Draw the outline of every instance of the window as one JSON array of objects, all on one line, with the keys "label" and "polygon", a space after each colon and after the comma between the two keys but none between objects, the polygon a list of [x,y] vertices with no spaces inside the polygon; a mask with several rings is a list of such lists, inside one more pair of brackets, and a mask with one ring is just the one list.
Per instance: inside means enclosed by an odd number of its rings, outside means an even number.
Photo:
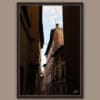
[{"label": "window", "polygon": [[61,53],[61,62],[65,60],[64,57],[63,53],[62,55]]},{"label": "window", "polygon": [[65,77],[65,72],[64,69],[65,71],[64,65],[63,63],[62,68],[62,79],[66,78]]},{"label": "window", "polygon": [[56,68],[56,81],[58,78],[58,68]]},{"label": "window", "polygon": [[54,65],[56,66],[59,62],[59,58],[57,57],[55,57],[54,60]]}]

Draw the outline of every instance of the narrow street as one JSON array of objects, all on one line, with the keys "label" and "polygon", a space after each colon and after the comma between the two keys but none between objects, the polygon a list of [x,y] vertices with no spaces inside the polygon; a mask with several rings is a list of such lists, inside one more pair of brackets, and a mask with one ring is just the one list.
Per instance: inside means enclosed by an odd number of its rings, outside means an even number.
[{"label": "narrow street", "polygon": [[44,5],[36,5],[32,4],[34,5],[20,5],[18,11],[18,37],[19,39],[18,44],[19,42],[18,48],[20,56],[19,58],[18,77],[19,87],[18,85],[19,94],[22,95],[80,95],[81,91],[81,87],[80,80],[81,82],[80,76],[81,72],[79,71],[81,70],[80,61],[81,60],[80,55],[81,42],[80,37],[80,6],[65,6],[57,5],[59,6],[51,5],[52,6]]}]

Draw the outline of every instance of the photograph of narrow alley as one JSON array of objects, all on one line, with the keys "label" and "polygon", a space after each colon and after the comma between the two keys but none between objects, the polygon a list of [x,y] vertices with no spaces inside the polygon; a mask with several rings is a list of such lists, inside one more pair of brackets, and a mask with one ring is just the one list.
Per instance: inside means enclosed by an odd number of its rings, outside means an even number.
[{"label": "photograph of narrow alley", "polygon": [[19,98],[24,97],[79,97],[77,98],[82,97],[83,92],[82,88],[83,80],[82,53],[82,47],[83,49],[82,40],[82,10],[83,4],[81,3],[70,3],[62,4],[60,3],[56,4],[50,3],[52,4],[34,3],[17,3],[17,97]]}]

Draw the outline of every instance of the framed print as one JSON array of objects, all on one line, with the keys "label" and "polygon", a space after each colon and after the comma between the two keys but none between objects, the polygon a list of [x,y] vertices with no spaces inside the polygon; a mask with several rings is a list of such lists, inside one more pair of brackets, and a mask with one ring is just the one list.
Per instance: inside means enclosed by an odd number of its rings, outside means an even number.
[{"label": "framed print", "polygon": [[17,5],[17,97],[20,98],[82,98],[83,96],[83,3],[80,2],[76,3],[71,3],[67,2],[63,3],[45,3],[47,2],[40,3],[18,2]]}]

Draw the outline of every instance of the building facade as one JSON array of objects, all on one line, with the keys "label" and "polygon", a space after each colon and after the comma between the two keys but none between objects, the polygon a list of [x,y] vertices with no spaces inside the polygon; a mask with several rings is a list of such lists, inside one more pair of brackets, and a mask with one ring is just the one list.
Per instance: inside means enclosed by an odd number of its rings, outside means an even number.
[{"label": "building facade", "polygon": [[20,62],[20,81],[19,79],[20,83],[20,88],[19,86],[20,93],[21,95],[25,95],[28,94],[26,95],[36,94],[40,94],[40,55],[41,57],[40,51],[43,46],[43,41],[44,43],[43,37],[42,20],[42,7],[37,5],[27,6],[22,5],[22,6],[19,7],[19,17],[20,15],[19,20],[19,41],[18,41],[20,45],[19,49],[20,57],[19,56]]},{"label": "building facade", "polygon": [[52,94],[52,76],[53,78],[52,74],[53,62],[53,58],[51,57],[52,49],[51,47],[50,49],[50,53],[49,51],[47,57],[46,55],[47,59],[45,70],[45,78],[46,82],[45,80],[46,92],[45,92],[48,96],[48,94]]},{"label": "building facade", "polygon": [[[50,40],[45,54],[47,59],[46,66],[46,79],[47,77],[46,82],[46,86],[47,86],[46,90],[47,94],[53,95],[58,93],[55,92],[57,92],[57,88],[55,91],[54,87],[55,89],[58,84],[55,83],[55,74],[57,70],[56,71],[55,62],[56,57],[54,57],[55,52],[63,45],[64,45],[64,40],[63,31],[60,27],[59,29],[59,25],[57,24],[56,23],[56,28],[52,30],[51,29]],[[60,61],[59,63],[61,63]],[[57,76],[58,78],[58,75]],[[57,83],[57,80],[56,81]]]},{"label": "building facade", "polygon": [[66,69],[67,67],[65,63],[64,50],[64,45],[61,45],[56,51],[55,53],[54,51],[53,58],[54,59],[53,62],[54,62],[53,69],[53,74],[54,72],[53,77],[53,93],[56,95],[66,95],[67,93],[67,83],[66,76],[67,78],[66,73]]}]

